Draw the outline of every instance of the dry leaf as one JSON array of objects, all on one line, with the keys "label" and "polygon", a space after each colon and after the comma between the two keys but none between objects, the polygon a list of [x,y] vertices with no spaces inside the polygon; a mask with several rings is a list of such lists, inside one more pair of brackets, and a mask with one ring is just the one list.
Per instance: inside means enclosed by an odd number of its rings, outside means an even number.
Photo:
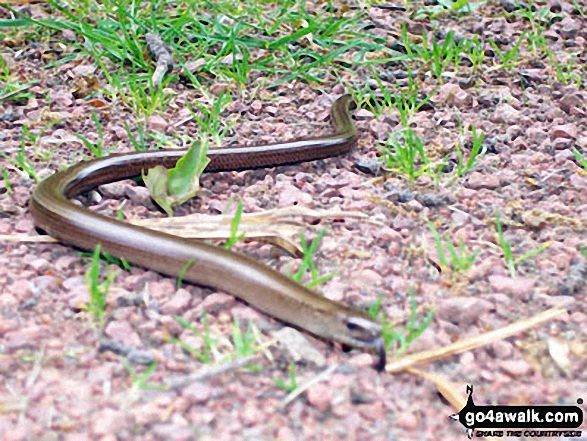
[{"label": "dry leaf", "polygon": [[571,366],[571,362],[569,358],[569,347],[567,342],[563,342],[553,338],[549,338],[547,342],[549,354],[555,363],[566,376],[570,373]]},{"label": "dry leaf", "polygon": [[390,373],[398,372],[406,369],[416,364],[432,361],[458,354],[466,351],[471,350],[525,331],[533,327],[537,326],[561,316],[567,314],[566,310],[553,308],[529,318],[521,320],[504,327],[472,337],[461,340],[447,346],[440,348],[407,355],[403,357],[389,362],[386,367],[386,371]]}]

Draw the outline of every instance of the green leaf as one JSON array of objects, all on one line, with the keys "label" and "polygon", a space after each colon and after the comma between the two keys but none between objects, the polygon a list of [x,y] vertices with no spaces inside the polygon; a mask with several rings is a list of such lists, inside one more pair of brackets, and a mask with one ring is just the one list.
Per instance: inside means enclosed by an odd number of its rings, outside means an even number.
[{"label": "green leaf", "polygon": [[573,147],[572,150],[578,163],[586,170],[587,170],[587,160],[577,149]]},{"label": "green leaf", "polygon": [[451,9],[456,10],[460,9],[461,8],[469,3],[469,0],[459,0],[451,6]]},{"label": "green leaf", "polygon": [[207,157],[208,141],[202,142],[195,142],[191,145],[186,154],[179,160],[174,168],[170,170],[167,185],[167,190],[169,195],[178,201],[178,205],[188,200],[196,195],[199,190],[199,177],[210,161]]},{"label": "green leaf", "polygon": [[28,26],[32,24],[30,20],[26,19],[22,19],[18,18],[20,19],[14,19],[6,20],[4,19],[0,20],[0,28]]},{"label": "green leaf", "polygon": [[167,193],[168,170],[162,166],[158,165],[148,171],[147,175],[143,175],[143,180],[150,192],[151,196],[160,207],[164,209],[169,217],[173,216],[172,204],[172,200]]},{"label": "green leaf", "polygon": [[199,190],[199,177],[210,161],[207,156],[208,141],[201,142],[194,142],[183,157],[179,159],[174,168],[168,170],[161,166],[157,166],[149,170],[146,176],[143,173],[143,179],[150,192],[151,196],[166,212],[169,216],[173,216],[173,207],[180,205],[195,196]]}]

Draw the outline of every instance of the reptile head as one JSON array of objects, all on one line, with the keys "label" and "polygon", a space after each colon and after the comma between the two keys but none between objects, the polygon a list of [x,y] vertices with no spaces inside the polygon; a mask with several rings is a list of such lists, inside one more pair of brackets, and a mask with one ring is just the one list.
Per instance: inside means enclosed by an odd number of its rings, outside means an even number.
[{"label": "reptile head", "polygon": [[344,343],[354,347],[365,348],[377,351],[379,358],[375,367],[378,371],[382,371],[386,364],[386,355],[385,344],[381,332],[382,330],[380,325],[369,318],[358,315],[347,315],[340,314],[339,318],[346,329],[345,328],[344,337],[339,339]]}]

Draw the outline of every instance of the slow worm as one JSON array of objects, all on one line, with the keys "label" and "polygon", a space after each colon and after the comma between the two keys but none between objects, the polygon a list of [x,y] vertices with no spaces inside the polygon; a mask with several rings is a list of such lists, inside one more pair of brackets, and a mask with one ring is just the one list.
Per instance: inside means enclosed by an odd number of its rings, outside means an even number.
[{"label": "slow worm", "polygon": [[[172,168],[185,151],[167,150],[116,155],[79,163],[42,181],[33,192],[30,207],[36,226],[63,242],[91,251],[100,243],[104,251],[135,264],[176,278],[188,262],[193,262],[183,276],[184,280],[226,292],[247,302],[259,310],[325,339],[365,350],[377,351],[379,358],[376,368],[382,370],[385,364],[385,352],[380,326],[363,311],[328,299],[306,288],[280,273],[247,256],[204,243],[185,240],[175,236],[128,224],[90,211],[71,202],[70,199],[99,185],[140,175],[156,165]],[[350,113],[354,103],[349,95],[344,95],[334,102],[330,114],[334,131],[328,135],[260,146],[212,149],[208,153],[210,160],[207,172],[267,167],[320,159],[348,152],[356,141],[357,135]]]}]

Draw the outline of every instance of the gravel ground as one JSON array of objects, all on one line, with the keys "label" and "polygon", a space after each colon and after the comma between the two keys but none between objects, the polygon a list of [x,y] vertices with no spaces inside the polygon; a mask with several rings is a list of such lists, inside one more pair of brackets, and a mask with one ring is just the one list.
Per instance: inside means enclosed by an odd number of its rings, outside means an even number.
[{"label": "gravel ground", "polygon": [[[430,102],[414,115],[411,124],[432,157],[456,160],[455,143],[461,141],[467,156],[471,143],[469,133],[459,137],[459,123],[484,132],[486,152],[462,178],[444,172],[438,184],[429,176],[420,176],[411,184],[398,173],[369,174],[360,166],[379,156],[378,143],[401,126],[397,111],[376,117],[364,107],[354,114],[361,138],[351,155],[316,162],[268,169],[203,175],[201,195],[176,211],[219,214],[231,201],[241,197],[245,213],[295,205],[315,209],[339,208],[368,214],[370,221],[348,218],[304,224],[303,231],[312,239],[324,225],[328,228],[315,259],[321,273],[337,272],[335,277],[317,288],[328,298],[366,308],[382,295],[382,309],[392,322],[403,328],[409,313],[408,289],[413,288],[421,317],[434,307],[436,315],[427,330],[407,348],[407,353],[436,348],[501,327],[553,307],[565,309],[568,314],[531,330],[474,350],[417,366],[448,381],[463,398],[466,384],[475,385],[475,404],[575,404],[578,398],[587,398],[587,289],[587,259],[579,250],[587,244],[587,171],[577,163],[572,147],[587,155],[586,84],[559,82],[550,63],[539,60],[525,44],[517,64],[510,69],[461,70],[441,84],[427,77],[421,87],[425,95],[438,87]],[[89,295],[84,276],[91,258],[67,246],[52,242],[15,241],[15,237],[37,235],[27,204],[35,182],[1,158],[12,185],[0,182],[0,430],[1,440],[314,440],[348,440],[465,439],[464,428],[447,418],[456,410],[440,395],[434,384],[408,373],[376,373],[373,355],[342,349],[305,333],[289,332],[284,325],[226,294],[187,284],[178,289],[175,280],[137,267],[119,273],[108,292],[104,329],[82,307]],[[87,99],[74,97],[71,84],[92,74],[92,64],[80,58],[53,69],[44,69],[47,46],[0,42],[1,55],[23,79],[39,78],[25,102],[0,101],[0,150],[13,157],[20,147],[23,124],[37,130],[56,117],[62,122],[47,129],[35,143],[39,151],[52,151],[49,161],[30,156],[41,178],[83,157],[75,132],[96,137]],[[333,80],[322,87],[300,83],[250,99],[236,96],[222,116],[237,120],[224,143],[233,145],[263,143],[328,131],[329,104],[347,89]],[[205,344],[173,319],[178,315],[202,330],[204,310],[218,349],[210,355],[214,366],[235,349],[231,341],[234,319],[255,324],[258,345],[267,345],[247,367],[228,366],[225,372],[204,372],[210,368],[173,341],[177,338],[201,350]],[[162,217],[144,188],[131,180],[106,186],[80,201],[103,214],[115,216],[122,206],[125,218]],[[582,51],[574,68],[585,74],[586,21],[569,3],[553,2],[547,6],[558,14],[544,33],[551,51],[564,58],[565,47]],[[493,3],[465,19],[442,18],[443,27],[469,37],[474,34],[514,41],[526,24],[504,19],[502,10],[513,5]],[[452,240],[479,254],[470,269],[462,272],[438,271],[439,258],[427,221]],[[168,133],[194,133],[194,121],[172,127],[187,116],[185,106],[194,92],[177,83],[171,106],[149,119],[149,127]],[[121,121],[129,120],[128,110],[116,103],[98,110],[106,144],[116,152],[133,151]],[[300,261],[267,244],[250,242],[235,247],[286,273]],[[520,262],[511,276],[496,232],[495,215],[499,209],[504,232],[516,258],[547,243],[543,251]],[[390,39],[401,13],[372,8],[367,16],[378,34]],[[288,393],[273,382],[287,379],[291,361],[296,361],[298,386],[310,381],[303,393],[285,403]],[[403,83],[394,64],[386,67],[387,81]],[[427,23],[406,20],[412,33]],[[295,355],[295,342],[301,339],[302,356]],[[343,75],[343,83],[351,84],[357,77]],[[103,264],[102,273],[120,268]],[[202,372],[200,381],[185,377]],[[269,343],[280,338],[290,343]]]}]

